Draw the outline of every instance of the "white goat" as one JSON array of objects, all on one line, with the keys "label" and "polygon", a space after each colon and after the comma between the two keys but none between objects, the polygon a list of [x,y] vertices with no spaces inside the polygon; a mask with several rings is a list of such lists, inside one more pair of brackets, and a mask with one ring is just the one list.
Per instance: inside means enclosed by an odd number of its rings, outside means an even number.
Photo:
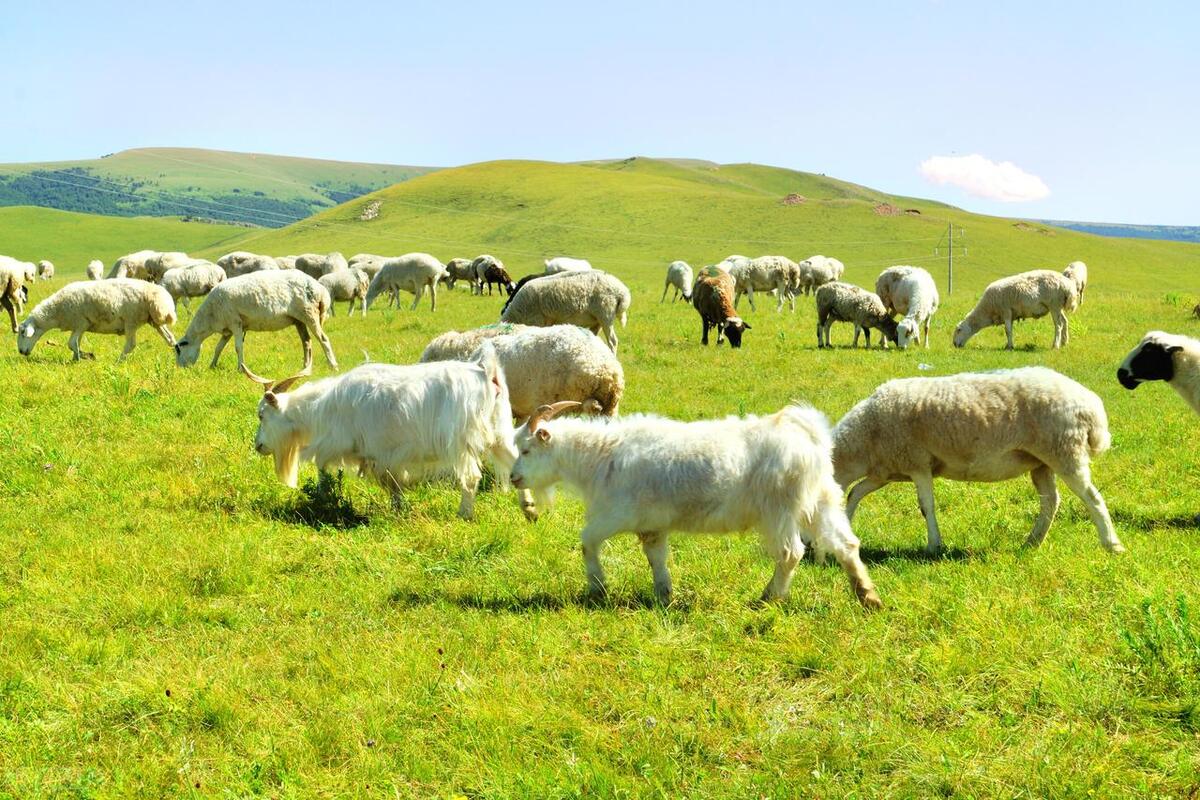
[{"label": "white goat", "polygon": [[1038,547],[1050,527],[1060,502],[1055,480],[1056,473],[1086,505],[1104,548],[1123,553],[1102,496],[1091,481],[1090,458],[1109,448],[1110,438],[1104,405],[1093,392],[1057,372],[1040,366],[984,373],[965,373],[943,377],[898,379],[883,384],[872,395],[855,405],[833,429],[835,477],[850,492],[846,512],[851,518],[862,498],[895,480],[914,482],[920,507],[927,524],[929,553],[939,552],[943,546],[935,512],[933,478],[993,483],[1028,474],[1041,498],[1041,511],[1025,546]]},{"label": "white goat", "polygon": [[552,418],[555,413],[579,404],[564,402],[544,407],[515,433],[519,457],[512,471],[513,485],[543,493],[560,481],[579,493],[587,506],[587,522],[581,534],[590,595],[601,596],[607,591],[599,556],[603,542],[623,530],[637,533],[653,573],[656,596],[664,603],[671,597],[671,580],[666,564],[669,531],[728,533],[756,527],[777,568],[762,594],[763,601],[786,598],[795,568],[803,556],[806,541],[835,556],[844,569],[861,603],[871,609],[882,605],[859,554],[859,544],[843,511],[840,492],[832,473],[829,432],[824,417],[812,409],[790,406],[771,416],[684,423],[652,416],[634,416],[611,421],[592,418]]},{"label": "white goat", "polygon": [[339,376],[324,379],[287,391],[296,378],[274,383],[242,371],[265,387],[259,406],[259,425],[254,444],[261,455],[273,455],[277,477],[291,488],[297,486],[299,461],[311,460],[322,472],[347,466],[373,478],[391,493],[394,507],[401,507],[403,487],[418,478],[453,470],[463,492],[458,512],[463,519],[473,518],[475,493],[481,478],[480,460],[488,456],[503,477],[515,462],[511,413],[504,378],[493,349],[486,342],[472,362],[453,361],[405,366],[367,363]]}]

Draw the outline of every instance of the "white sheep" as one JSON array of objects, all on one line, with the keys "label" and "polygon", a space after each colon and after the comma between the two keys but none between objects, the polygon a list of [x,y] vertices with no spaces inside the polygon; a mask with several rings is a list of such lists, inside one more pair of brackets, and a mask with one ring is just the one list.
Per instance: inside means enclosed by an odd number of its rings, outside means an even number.
[{"label": "white sheep", "polygon": [[158,251],[150,250],[142,250],[119,257],[113,264],[106,278],[110,279],[125,278],[135,278],[144,279],[145,271],[145,262],[150,258],[158,254]]},{"label": "white sheep", "polygon": [[1078,288],[1074,280],[1052,270],[1035,270],[996,280],[987,286],[976,306],[956,328],[953,337],[953,346],[961,348],[981,329],[995,325],[1004,325],[1007,339],[1006,349],[1014,350],[1013,323],[1016,319],[1038,318],[1050,314],[1054,322],[1055,330],[1053,347],[1058,348],[1068,343],[1069,335],[1067,314],[1078,307],[1079,297]]},{"label": "white sheep", "polygon": [[669,532],[731,533],[758,528],[763,545],[776,564],[774,575],[762,593],[763,602],[787,598],[793,573],[810,541],[821,552],[832,552],[844,569],[859,600],[866,608],[879,608],[882,604],[859,554],[859,544],[843,511],[841,493],[833,477],[829,431],[824,417],[813,409],[790,406],[771,416],[689,422],[639,415],[613,420],[589,418],[553,418],[555,413],[578,404],[564,402],[544,407],[516,432],[515,441],[520,455],[512,471],[513,485],[543,494],[561,482],[582,496],[587,508],[587,522],[580,535],[590,596],[604,596],[607,587],[599,556],[605,540],[624,531],[637,533],[652,571],[656,596],[664,603],[670,600],[672,588],[667,562]]},{"label": "white sheep", "polygon": [[480,461],[486,457],[504,477],[515,461],[511,412],[503,374],[493,350],[485,344],[473,361],[410,365],[365,364],[340,375],[288,390],[296,378],[274,383],[242,370],[264,386],[254,447],[261,455],[273,455],[277,477],[290,487],[297,486],[299,461],[313,461],[322,472],[347,466],[377,481],[392,494],[393,507],[401,508],[403,487],[420,478],[453,470],[462,489],[458,515],[467,520],[473,518],[475,493],[482,476]]},{"label": "white sheep", "polygon": [[159,252],[145,259],[139,274],[130,273],[128,277],[140,278],[155,283],[160,283],[167,270],[186,266],[194,263],[205,264],[210,263],[199,259],[194,259],[182,252]]},{"label": "white sheep", "polygon": [[752,310],[756,310],[754,302],[754,291],[768,292],[773,291],[777,294],[777,312],[781,310],[785,300],[789,300],[793,312],[795,308],[794,298],[800,284],[800,270],[795,263],[783,256],[764,256],[732,264],[730,271],[735,281],[735,292],[734,307],[736,308],[743,294],[747,295]]},{"label": "white sheep", "polygon": [[165,289],[152,283],[136,279],[113,279],[106,281],[85,281],[70,283],[38,304],[19,327],[17,344],[20,355],[29,356],[38,340],[48,331],[58,329],[72,332],[68,343],[75,361],[94,356],[81,351],[81,341],[84,333],[124,334],[126,339],[124,350],[118,360],[124,360],[136,346],[136,332],[143,325],[151,325],[170,346],[176,345],[171,327],[177,320],[174,302]]},{"label": "white sheep", "polygon": [[367,274],[369,279],[373,279],[390,257],[364,253],[359,253],[352,257],[348,262],[348,267],[358,268]]},{"label": "white sheep", "polygon": [[23,315],[28,292],[27,285],[35,281],[36,267],[30,262],[24,262],[8,256],[0,255],[0,306],[9,312],[13,332],[17,331],[16,318]]},{"label": "white sheep", "polygon": [[870,347],[871,327],[880,330],[880,348],[886,348],[888,340],[898,342],[897,324],[888,312],[880,298],[874,293],[854,285],[835,281],[822,285],[817,289],[815,297],[818,316],[817,327],[818,348],[831,347],[830,331],[834,321],[847,322],[854,324],[854,335],[853,346],[857,348],[860,332],[865,333],[866,347]]},{"label": "white sheep", "polygon": [[806,294],[814,292],[821,286],[827,283],[841,281],[845,268],[843,263],[838,259],[821,255],[814,255],[798,264],[801,274],[802,291]]},{"label": "white sheep", "polygon": [[833,432],[835,477],[849,493],[847,513],[851,518],[863,497],[895,480],[913,482],[928,531],[927,549],[933,554],[943,548],[935,513],[933,478],[978,482],[1004,481],[1028,473],[1041,499],[1041,510],[1025,546],[1038,547],[1048,530],[1059,505],[1055,474],[1085,503],[1103,546],[1113,552],[1123,552],[1102,497],[1091,481],[1090,459],[1109,448],[1110,438],[1104,405],[1094,393],[1069,378],[1042,366],[982,373],[966,373],[942,377],[892,380],[880,386],[873,394],[853,407],[837,425]]},{"label": "white sheep", "polygon": [[283,269],[279,259],[264,255],[247,254],[247,255],[232,262],[230,267],[223,267],[228,278],[238,277],[259,272],[275,272]]},{"label": "white sheep", "polygon": [[226,279],[226,272],[218,265],[203,261],[196,261],[183,266],[169,269],[163,274],[160,283],[177,303],[181,303],[190,309],[190,299],[194,297],[204,297],[218,284]]},{"label": "white sheep", "polygon": [[543,260],[545,269],[544,274],[549,275],[565,272],[585,271],[594,269],[588,260],[562,256]]},{"label": "white sheep", "polygon": [[923,268],[908,266],[895,266],[882,271],[876,282],[876,292],[889,314],[900,314],[904,316],[897,325],[897,344],[900,349],[906,349],[910,341],[920,343],[922,338],[922,327],[925,348],[929,348],[929,334],[931,318],[939,307],[940,299],[936,285],[931,275]]},{"label": "white sheep", "polygon": [[233,251],[222,256],[217,259],[216,264],[222,268],[226,273],[227,277],[234,277],[241,274],[238,270],[239,266],[243,261],[247,261],[258,257],[256,254],[246,251]]},{"label": "white sheep", "polygon": [[437,284],[446,271],[445,267],[432,255],[417,252],[406,254],[386,262],[370,283],[366,299],[366,308],[370,308],[376,298],[382,293],[390,293],[404,290],[414,294],[414,299],[409,311],[416,309],[423,294],[428,289],[431,295],[431,311],[436,311]]},{"label": "white sheep", "polygon": [[736,266],[749,264],[752,259],[746,256],[734,254],[727,257],[716,265],[714,265],[726,272],[732,273],[732,269]]},{"label": "white sheep", "polygon": [[176,361],[179,366],[186,368],[196,364],[203,342],[209,337],[220,334],[210,366],[215,368],[225,345],[233,339],[240,369],[245,367],[243,344],[246,331],[275,331],[295,327],[303,346],[305,368],[312,367],[312,337],[318,340],[331,367],[337,370],[337,362],[322,324],[328,315],[332,302],[328,291],[315,280],[294,269],[256,272],[228,279],[217,285],[206,297],[176,347]]},{"label": "white sheep", "polygon": [[[319,282],[329,291],[332,301],[349,301],[347,315],[353,315],[355,300],[359,302],[361,308],[362,316],[366,317],[366,297],[371,279],[365,271],[357,267],[350,268],[333,272],[321,277]],[[330,315],[334,316],[334,308],[331,304]]]},{"label": "white sheep", "polygon": [[1082,305],[1084,294],[1088,280],[1088,272],[1086,264],[1081,261],[1073,261],[1063,270],[1063,274],[1074,282],[1077,288],[1079,297],[1079,304]]},{"label": "white sheep", "polygon": [[295,268],[315,279],[320,278],[335,271],[348,268],[348,264],[342,253],[334,251],[326,255],[321,255],[309,253],[298,256],[295,262]]},{"label": "white sheep", "polygon": [[473,263],[474,259],[462,258],[454,258],[446,263],[447,274],[442,280],[451,290],[459,280],[467,283],[471,294],[482,294],[482,290],[476,291],[480,286]]},{"label": "white sheep", "polygon": [[602,331],[605,342],[615,354],[618,346],[616,321],[625,326],[631,299],[629,289],[614,276],[595,270],[562,272],[531,281],[510,296],[510,302],[501,314],[501,321],[543,327],[560,324],[571,324],[586,328],[599,335]]},{"label": "white sheep", "polygon": [[279,256],[274,258],[277,268],[282,270],[291,269],[295,269],[298,256],[290,255],[285,256]]},{"label": "white sheep", "polygon": [[663,293],[660,303],[664,302],[668,290],[674,287],[673,301],[681,298],[686,302],[691,302],[692,288],[694,278],[692,268],[685,261],[673,261],[668,267]]},{"label": "white sheep", "polygon": [[86,275],[89,280],[98,280],[102,279],[104,271],[104,266],[101,260],[93,259],[88,264],[86,268]]},{"label": "white sheep", "polygon": [[37,265],[37,277],[42,280],[48,280],[53,278],[55,274],[55,268],[52,262],[45,260],[40,260]]}]

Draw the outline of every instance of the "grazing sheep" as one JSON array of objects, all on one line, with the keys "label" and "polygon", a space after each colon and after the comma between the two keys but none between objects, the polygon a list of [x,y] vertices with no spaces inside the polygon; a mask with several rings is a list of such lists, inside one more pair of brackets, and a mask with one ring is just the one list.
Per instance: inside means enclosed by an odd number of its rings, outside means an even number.
[{"label": "grazing sheep", "polygon": [[544,260],[545,269],[544,274],[549,275],[557,274],[563,272],[585,271],[594,269],[588,260],[562,256]]},{"label": "grazing sheep", "polygon": [[94,259],[89,262],[86,268],[86,275],[89,280],[99,280],[103,278],[104,267],[103,263],[99,260]]},{"label": "grazing sheep", "polygon": [[697,276],[692,289],[692,304],[702,318],[702,345],[707,346],[710,327],[717,330],[717,345],[721,344],[723,339],[727,337],[733,349],[741,348],[742,332],[752,328],[737,315],[733,301],[735,290],[734,280],[730,273],[718,265],[704,267]]},{"label": "grazing sheep", "polygon": [[1165,381],[1189,404],[1196,413],[1200,413],[1200,340],[1160,331],[1150,331],[1126,357],[1117,372],[1118,381],[1127,389],[1134,390],[1144,381]]},{"label": "grazing sheep", "polygon": [[733,267],[748,265],[752,259],[742,255],[735,254],[727,257],[722,261],[715,265],[719,268],[727,272],[732,272]]},{"label": "grazing sheep", "polygon": [[35,280],[36,268],[31,262],[24,262],[0,254],[0,304],[9,313],[13,332],[17,331],[16,318],[24,314],[24,308],[28,295],[27,285]]},{"label": "grazing sheep", "polygon": [[775,573],[761,595],[763,602],[786,598],[794,571],[810,541],[821,552],[832,552],[845,571],[862,606],[873,609],[883,606],[859,554],[859,545],[842,507],[841,493],[833,477],[829,428],[823,416],[813,409],[789,406],[771,416],[688,422],[643,415],[614,420],[553,417],[555,413],[578,404],[565,402],[543,407],[514,436],[519,455],[511,475],[514,486],[544,494],[560,481],[581,495],[587,507],[587,522],[580,535],[590,596],[603,596],[608,589],[599,558],[604,541],[623,530],[637,533],[652,571],[655,593],[660,602],[669,602],[672,588],[666,561],[669,532],[731,533],[757,527],[766,550],[776,562]]},{"label": "grazing sheep", "polygon": [[226,274],[220,266],[207,262],[198,261],[185,266],[169,269],[162,277],[160,283],[177,303],[181,302],[190,309],[190,297],[203,297],[209,294],[215,286],[226,279]]},{"label": "grazing sheep", "polygon": [[1081,261],[1072,261],[1063,271],[1063,275],[1072,280],[1075,284],[1077,288],[1079,297],[1079,305],[1081,305],[1088,280],[1088,272],[1086,264]]},{"label": "grazing sheep", "polygon": [[370,307],[378,295],[385,292],[407,291],[414,294],[414,299],[409,311],[414,311],[427,288],[431,295],[431,311],[436,311],[437,284],[446,271],[445,267],[432,255],[417,252],[404,255],[387,261],[371,282],[366,297],[366,308]]},{"label": "grazing sheep", "polygon": [[804,294],[813,293],[821,286],[827,283],[841,281],[845,268],[843,263],[837,259],[820,255],[815,255],[803,261],[798,265],[801,275],[801,288]]},{"label": "grazing sheep", "polygon": [[106,277],[107,279],[124,278],[142,278],[145,274],[145,261],[159,253],[155,250],[142,250],[122,256],[115,261]]},{"label": "grazing sheep", "polygon": [[228,277],[234,277],[239,274],[238,269],[241,262],[258,257],[256,255],[247,251],[234,251],[224,255],[217,259],[216,264],[222,268],[226,273]]},{"label": "grazing sheep", "polygon": [[931,317],[938,309],[940,298],[933,277],[923,268],[908,266],[895,266],[882,271],[876,282],[876,292],[889,314],[900,314],[904,316],[897,325],[897,344],[900,349],[906,349],[910,341],[920,343],[922,326],[924,330],[924,345],[928,349]]},{"label": "grazing sheep", "polygon": [[1074,280],[1052,270],[1034,270],[997,280],[987,286],[976,306],[956,328],[953,337],[953,345],[961,349],[978,331],[993,325],[1004,325],[1007,339],[1006,349],[1013,350],[1013,321],[1028,318],[1039,318],[1048,314],[1052,316],[1055,328],[1053,348],[1067,345],[1069,338],[1067,314],[1078,308],[1079,296],[1078,288]]},{"label": "grazing sheep", "polygon": [[152,283],[136,279],[113,279],[99,282],[82,281],[69,284],[39,303],[19,327],[17,344],[20,355],[29,356],[38,340],[48,331],[59,329],[72,332],[68,343],[75,361],[95,356],[81,351],[81,340],[84,333],[125,334],[125,347],[118,361],[123,361],[135,347],[137,329],[143,325],[151,325],[170,346],[176,345],[171,327],[177,320],[174,302],[165,289]]},{"label": "grazing sheep", "polygon": [[[371,280],[365,271],[356,267],[337,271],[322,277],[319,281],[329,292],[333,301],[349,301],[347,313],[352,316],[355,300],[359,301],[363,318],[366,316],[366,296]],[[330,316],[335,315],[334,306],[330,305]]]},{"label": "grazing sheep", "polygon": [[198,259],[194,259],[182,252],[159,252],[145,259],[139,274],[129,274],[129,277],[141,278],[154,283],[161,283],[162,278],[167,270],[184,266],[194,263],[209,263]]},{"label": "grazing sheep", "polygon": [[528,284],[510,296],[511,302],[502,312],[501,321],[544,327],[560,324],[571,324],[586,328],[597,334],[601,332],[610,349],[615,353],[618,346],[616,321],[625,326],[631,299],[629,289],[614,276],[595,270],[582,270],[546,276],[542,279]]},{"label": "grazing sheep", "polygon": [[499,285],[510,297],[515,290],[515,285],[511,277],[504,268],[503,264],[493,256],[485,254],[477,257],[472,263],[478,286],[478,292],[481,296],[483,292],[483,285],[487,285],[489,295],[492,295],[492,285]]},{"label": "grazing sheep", "polygon": [[752,310],[756,310],[754,302],[754,294],[755,290],[765,292],[776,291],[778,300],[776,311],[781,311],[785,299],[791,302],[791,311],[795,309],[794,296],[800,285],[800,272],[798,266],[789,259],[781,256],[764,256],[733,264],[730,270],[735,283],[736,296],[733,303],[736,308],[743,294],[747,295]]},{"label": "grazing sheep", "polygon": [[326,255],[321,255],[309,253],[297,256],[294,268],[315,279],[320,278],[335,271],[348,268],[348,264],[342,253],[334,251]]},{"label": "grazing sheep", "polygon": [[854,324],[853,346],[857,348],[860,332],[865,333],[866,347],[870,347],[871,337],[870,328],[876,328],[881,332],[880,347],[886,348],[888,340],[898,343],[897,324],[876,294],[848,283],[832,282],[822,285],[816,292],[816,304],[818,316],[817,329],[818,348],[831,347],[830,330],[834,321],[847,322]]},{"label": "grazing sheep", "polygon": [[37,265],[37,277],[42,280],[48,280],[53,278],[55,273],[55,268],[52,262],[45,260],[40,260]]},{"label": "grazing sheep", "polygon": [[277,268],[282,270],[291,269],[296,269],[296,263],[299,256],[290,255],[285,256],[279,256],[274,258]]},{"label": "grazing sheep", "polygon": [[443,280],[448,289],[453,289],[456,283],[461,280],[466,282],[472,294],[482,293],[481,291],[477,292],[477,279],[473,259],[461,258],[452,258],[446,265],[447,273]]},{"label": "grazing sheep", "polygon": [[663,294],[660,303],[664,302],[668,290],[674,287],[673,302],[681,297],[686,302],[691,302],[692,286],[694,280],[692,268],[685,261],[673,261],[669,266],[667,271]]},{"label": "grazing sheep", "polygon": [[853,407],[833,430],[835,478],[850,493],[846,512],[851,518],[863,497],[895,480],[913,481],[928,530],[927,550],[933,554],[943,548],[935,513],[933,478],[987,483],[1006,480],[1028,473],[1041,499],[1041,511],[1025,543],[1029,547],[1038,547],[1048,530],[1059,505],[1055,474],[1085,503],[1102,545],[1113,552],[1123,552],[1102,497],[1091,481],[1090,458],[1108,449],[1110,438],[1104,405],[1094,393],[1069,378],[1042,366],[982,373],[965,373],[943,377],[898,379],[883,384],[873,394]]},{"label": "grazing sheep", "polygon": [[348,266],[360,269],[367,274],[369,279],[373,279],[380,270],[385,262],[389,260],[389,257],[363,253],[359,253],[352,257],[348,262]]},{"label": "grazing sheep", "polygon": [[512,415],[503,373],[493,349],[485,343],[475,358],[466,363],[454,361],[406,366],[367,363],[340,375],[304,385],[288,392],[296,377],[275,383],[242,370],[265,388],[258,408],[259,422],[254,448],[262,455],[273,455],[277,477],[291,488],[297,486],[299,461],[313,461],[322,472],[347,466],[373,478],[392,494],[393,508],[401,508],[403,487],[422,477],[453,470],[462,491],[458,515],[466,520],[473,518],[475,493],[482,476],[480,461],[487,456],[501,476],[507,475],[517,456],[512,443]]},{"label": "grazing sheep", "polygon": [[517,292],[524,286],[531,281],[547,277],[545,273],[538,273],[525,276],[516,283],[512,291],[506,299],[502,309],[502,313],[507,310]]},{"label": "grazing sheep", "polygon": [[176,345],[176,359],[178,366],[185,368],[195,365],[204,341],[213,335],[220,334],[210,366],[215,368],[225,346],[233,339],[240,369],[244,367],[244,336],[247,331],[279,331],[293,326],[297,331],[303,346],[305,369],[312,365],[312,337],[317,338],[332,369],[338,368],[331,344],[322,327],[332,305],[328,291],[315,280],[296,269],[257,272],[227,279],[213,288],[197,311],[183,337]]}]

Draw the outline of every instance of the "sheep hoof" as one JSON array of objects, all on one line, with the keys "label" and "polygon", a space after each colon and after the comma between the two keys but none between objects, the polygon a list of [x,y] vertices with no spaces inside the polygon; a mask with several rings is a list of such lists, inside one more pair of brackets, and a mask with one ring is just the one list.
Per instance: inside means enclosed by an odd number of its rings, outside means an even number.
[{"label": "sheep hoof", "polygon": [[90,352],[85,352],[80,354],[82,360],[95,360],[95,354]]},{"label": "sheep hoof", "polygon": [[537,522],[539,515],[537,509],[532,506],[522,507],[522,511],[527,521],[531,523]]},{"label": "sheep hoof", "polygon": [[864,589],[860,586],[857,592],[860,602],[864,608],[869,611],[876,611],[883,609],[883,604],[874,587]]},{"label": "sheep hoof", "polygon": [[1127,552],[1125,546],[1119,542],[1114,542],[1105,546],[1111,554],[1122,554]]}]

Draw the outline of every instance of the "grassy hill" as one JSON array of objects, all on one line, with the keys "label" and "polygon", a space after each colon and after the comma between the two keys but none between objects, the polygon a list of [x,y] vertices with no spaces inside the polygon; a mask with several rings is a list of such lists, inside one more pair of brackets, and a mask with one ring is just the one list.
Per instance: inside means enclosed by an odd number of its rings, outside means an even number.
[{"label": "grassy hill", "polygon": [[89,260],[100,259],[108,266],[119,256],[142,249],[197,251],[207,248],[221,249],[224,243],[245,239],[246,229],[238,226],[182,221],[176,218],[143,217],[119,218],[33,207],[0,207],[0,253],[28,261],[51,260],[61,278],[80,279]]},{"label": "grassy hill", "polygon": [[[148,330],[130,359],[116,365],[122,337],[88,336],[96,362],[69,363],[62,333],[48,334],[29,359],[0,351],[0,523],[0,796],[775,797],[1192,797],[1199,785],[1200,556],[1193,516],[1200,508],[1194,413],[1165,385],[1124,391],[1113,375],[1122,356],[1150,328],[1200,334],[1192,318],[1200,246],[1097,237],[967,213],[795,172],[638,159],[628,164],[490,163],[426,175],[279,230],[249,232],[202,250],[432,252],[443,258],[493,251],[519,276],[559,251],[587,257],[626,280],[634,297],[619,354],[627,378],[621,413],[650,412],[686,419],[773,412],[793,399],[811,403],[835,420],[887,379],[1044,364],[1095,390],[1107,406],[1114,447],[1092,466],[1128,554],[1105,554],[1081,503],[1065,490],[1056,522],[1039,550],[1020,548],[1040,505],[1030,481],[935,486],[946,556],[924,556],[925,529],[912,486],[893,485],[868,497],[853,523],[886,609],[862,614],[837,566],[801,565],[788,602],[763,609],[752,605],[772,569],[754,536],[672,536],[673,605],[655,606],[647,564],[633,536],[614,537],[602,555],[612,590],[607,603],[585,603],[579,540],[584,508],[567,492],[534,524],[525,523],[510,492],[481,494],[475,523],[457,520],[458,491],[444,482],[411,488],[399,513],[381,489],[347,473],[343,492],[285,489],[252,447],[261,390],[237,373],[230,347],[220,365],[179,371],[170,350]],[[794,312],[741,308],[752,325],[741,350],[700,346],[696,311],[659,300],[668,259],[705,263],[735,252],[838,255],[853,281],[870,286],[883,266],[909,261],[931,267],[943,292],[929,348],[851,350],[847,325],[834,326],[834,350],[816,350],[812,298],[801,297]],[[1016,352],[1003,351],[1003,331],[986,329],[961,350],[950,348],[950,333],[991,277],[1036,266],[1060,267],[1078,257],[1090,263],[1091,283],[1064,350],[1052,351],[1049,319],[1018,324]],[[337,314],[326,326],[344,370],[365,360],[411,364],[434,335],[495,321],[502,299],[443,290],[436,313],[374,307],[366,317]],[[292,331],[249,334],[244,351],[255,372],[281,377],[299,367],[300,344]],[[966,230],[954,294],[946,291],[939,239],[949,220]],[[38,225],[25,253],[53,252],[63,227]],[[146,230],[135,245],[196,249]],[[922,213],[880,217],[881,202]],[[361,222],[363,206],[379,201],[379,218]],[[57,286],[33,284],[34,302]]]},{"label": "grassy hill", "polygon": [[127,150],[94,160],[0,165],[0,205],[37,205],[69,210],[116,215],[193,216],[224,221],[235,221],[270,227],[279,227],[362,194],[429,172],[431,168],[346,162],[187,148],[144,148]]}]

